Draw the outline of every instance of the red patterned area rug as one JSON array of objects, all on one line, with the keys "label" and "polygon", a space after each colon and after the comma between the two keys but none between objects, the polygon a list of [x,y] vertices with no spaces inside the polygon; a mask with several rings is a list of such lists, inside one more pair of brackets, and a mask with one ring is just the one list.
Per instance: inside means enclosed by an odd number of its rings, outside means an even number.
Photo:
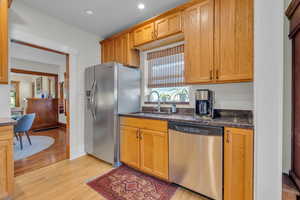
[{"label": "red patterned area rug", "polygon": [[121,166],[98,178],[94,180],[87,183],[87,184],[103,196],[109,200],[170,200],[178,187],[174,185],[144,174],[134,170],[126,166]]}]

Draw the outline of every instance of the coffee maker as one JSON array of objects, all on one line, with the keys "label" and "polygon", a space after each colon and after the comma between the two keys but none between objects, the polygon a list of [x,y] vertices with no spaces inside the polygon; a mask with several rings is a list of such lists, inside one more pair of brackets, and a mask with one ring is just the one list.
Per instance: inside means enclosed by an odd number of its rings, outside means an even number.
[{"label": "coffee maker", "polygon": [[213,101],[214,96],[213,91],[206,89],[200,89],[196,91],[195,98],[195,113],[197,117],[204,118],[213,118],[214,116],[214,110],[213,106],[214,100]]}]

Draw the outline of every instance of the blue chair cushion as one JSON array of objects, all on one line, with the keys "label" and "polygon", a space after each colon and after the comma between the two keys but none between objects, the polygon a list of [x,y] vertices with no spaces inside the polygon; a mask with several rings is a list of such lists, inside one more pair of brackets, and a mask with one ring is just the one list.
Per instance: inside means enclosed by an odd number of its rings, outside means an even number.
[{"label": "blue chair cushion", "polygon": [[32,126],[34,120],[36,115],[35,113],[31,113],[33,114],[28,114],[23,116],[18,120],[16,125],[14,126],[14,130],[16,133],[19,132],[24,132],[29,131]]}]

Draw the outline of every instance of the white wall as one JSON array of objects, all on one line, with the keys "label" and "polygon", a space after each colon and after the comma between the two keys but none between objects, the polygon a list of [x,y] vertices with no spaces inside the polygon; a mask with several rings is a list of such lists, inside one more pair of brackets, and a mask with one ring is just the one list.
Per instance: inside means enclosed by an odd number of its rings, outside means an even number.
[{"label": "white wall", "polygon": [[10,85],[1,85],[0,83],[0,117],[10,117],[10,104],[9,97]]},{"label": "white wall", "polygon": [[[284,100],[283,117],[283,171],[284,173],[288,173],[291,168],[291,148],[292,120],[292,114],[291,116],[292,108],[291,100],[292,94],[292,46],[291,42],[288,37],[289,31],[289,21],[287,17],[285,17],[284,38],[284,92],[284,97],[283,102]],[[285,0],[285,7],[286,9],[291,1],[292,0]]]},{"label": "white wall", "polygon": [[[177,105],[177,107],[190,108],[194,108],[195,106],[195,91],[198,89],[209,89],[213,91],[214,91],[215,97],[215,103],[214,107],[217,109],[222,109],[245,110],[253,110],[254,105],[253,104],[253,83],[234,83],[232,84],[222,84],[200,85],[194,85],[190,86],[190,96],[189,94],[190,104],[188,105]],[[153,106],[154,105],[148,104],[144,104],[144,98],[142,98],[142,100],[141,105],[147,107]],[[171,105],[163,105],[162,106],[168,107]]]},{"label": "white wall", "polygon": [[220,109],[224,109],[245,110],[253,110],[253,83],[234,83],[232,84],[225,84],[203,85],[197,85],[191,86],[190,97],[192,107],[194,107],[195,99],[195,90],[198,89],[209,89],[215,92],[215,108]]},{"label": "white wall", "polygon": [[37,62],[29,60],[20,59],[16,58],[11,58],[11,65],[10,63],[11,68],[24,70],[40,72],[51,73],[55,74],[59,74],[60,68],[58,65],[49,64]]},{"label": "white wall", "polygon": [[255,80],[254,85],[254,97],[255,139],[255,151],[254,174],[254,196],[255,200],[280,200],[282,188],[282,154],[283,100],[283,63],[284,15],[284,0],[254,0],[254,76]]},{"label": "white wall", "polygon": [[[49,48],[53,48],[72,53],[70,58],[71,60],[70,64],[72,67],[70,70],[70,99],[71,127],[70,131],[71,143],[71,158],[75,158],[84,154],[84,106],[84,69],[89,66],[94,65],[99,63],[99,42],[100,38],[96,35],[91,34],[64,23],[52,17],[46,15],[25,5],[22,1],[15,1],[12,6],[10,14],[10,33],[11,37],[21,39],[25,41],[31,40],[30,43],[47,44]],[[1,98],[0,101],[1,109],[5,109],[8,105],[8,98]],[[8,89],[2,87],[6,86],[0,86],[0,92],[5,94],[8,93]]]},{"label": "white wall", "polygon": [[66,61],[66,56],[64,55],[36,48],[16,43],[17,42],[12,42],[10,46],[11,50],[11,57],[14,58],[26,60],[34,61],[36,62],[49,64],[56,65],[65,65]]}]

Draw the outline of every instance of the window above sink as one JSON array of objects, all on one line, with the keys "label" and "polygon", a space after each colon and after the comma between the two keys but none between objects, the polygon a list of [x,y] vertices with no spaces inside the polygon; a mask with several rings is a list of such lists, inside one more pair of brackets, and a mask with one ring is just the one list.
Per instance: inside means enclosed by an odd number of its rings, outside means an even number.
[{"label": "window above sink", "polygon": [[157,91],[160,95],[160,100],[162,103],[173,104],[173,103],[178,104],[189,104],[189,87],[169,87],[165,88],[149,88],[147,92],[147,96],[145,100],[146,105],[147,104],[156,103],[158,102],[158,98],[156,94],[152,94],[150,97],[149,94],[153,91]]},{"label": "window above sink", "polygon": [[154,104],[158,103],[158,95],[154,91],[158,92],[160,96],[160,102],[166,104],[189,104],[189,87],[184,84],[184,44],[182,43],[175,44],[144,52],[144,77],[144,93],[145,97],[144,102],[146,104]]}]

